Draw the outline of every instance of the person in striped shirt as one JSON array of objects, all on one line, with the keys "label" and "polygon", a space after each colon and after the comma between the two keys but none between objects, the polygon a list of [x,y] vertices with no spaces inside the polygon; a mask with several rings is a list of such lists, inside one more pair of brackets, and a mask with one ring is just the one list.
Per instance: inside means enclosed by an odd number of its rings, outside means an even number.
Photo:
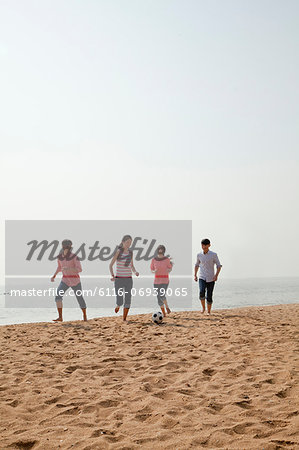
[{"label": "person in striped shirt", "polygon": [[164,317],[166,316],[165,307],[168,314],[171,312],[167,302],[166,296],[166,292],[168,287],[169,281],[169,273],[172,269],[173,265],[169,257],[164,256],[166,249],[164,245],[159,245],[156,252],[156,256],[152,259],[150,267],[152,272],[155,273],[154,287],[157,293],[157,297],[158,303],[160,307]]},{"label": "person in striped shirt", "polygon": [[[137,277],[139,274],[136,270],[133,263],[133,253],[130,249],[132,242],[132,237],[129,235],[125,235],[122,239],[121,243],[118,247],[117,251],[113,257],[109,266],[111,277],[111,281],[114,281],[116,296],[116,302],[115,313],[118,313],[119,309],[123,304],[123,321],[127,321],[126,320],[131,304],[131,291],[133,286],[132,273],[133,271]],[[116,262],[116,275],[114,275],[113,267]]]}]

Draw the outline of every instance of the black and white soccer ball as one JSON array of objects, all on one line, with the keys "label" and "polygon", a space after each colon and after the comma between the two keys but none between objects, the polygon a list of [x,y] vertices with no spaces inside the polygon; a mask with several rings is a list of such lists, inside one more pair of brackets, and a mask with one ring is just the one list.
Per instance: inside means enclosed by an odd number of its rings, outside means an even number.
[{"label": "black and white soccer ball", "polygon": [[160,312],[156,312],[152,314],[152,321],[157,324],[161,324],[163,320],[163,314],[159,311]]}]

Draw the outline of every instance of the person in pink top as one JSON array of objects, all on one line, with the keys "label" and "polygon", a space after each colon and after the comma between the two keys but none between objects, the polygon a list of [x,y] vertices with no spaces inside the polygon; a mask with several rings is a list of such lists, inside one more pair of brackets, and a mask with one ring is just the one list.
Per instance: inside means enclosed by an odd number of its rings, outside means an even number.
[{"label": "person in pink top", "polygon": [[164,255],[166,250],[164,245],[159,245],[157,249],[156,256],[152,259],[150,268],[153,273],[155,273],[154,286],[157,293],[157,297],[158,303],[160,307],[164,317],[166,316],[165,307],[168,314],[171,312],[167,302],[166,296],[166,292],[168,287],[169,281],[169,273],[172,269],[173,264],[170,259]]},{"label": "person in pink top", "polygon": [[71,252],[72,247],[72,243],[69,239],[62,240],[62,251],[58,257],[58,266],[56,271],[51,279],[54,283],[56,275],[60,272],[62,272],[63,276],[61,281],[57,290],[57,294],[55,298],[56,303],[59,317],[52,321],[59,322],[63,322],[62,313],[62,301],[64,293],[71,287],[74,292],[78,302],[82,310],[83,314],[83,320],[87,322],[86,308],[86,304],[84,299],[82,295],[82,288],[79,273],[82,272],[82,269],[80,261],[76,255]]}]

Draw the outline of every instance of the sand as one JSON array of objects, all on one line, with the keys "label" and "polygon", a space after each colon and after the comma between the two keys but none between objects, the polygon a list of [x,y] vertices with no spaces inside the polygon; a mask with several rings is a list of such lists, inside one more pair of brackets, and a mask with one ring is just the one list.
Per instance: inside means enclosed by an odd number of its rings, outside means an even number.
[{"label": "sand", "polygon": [[58,323],[21,324],[0,327],[1,343],[1,406],[0,449],[37,449],[177,449],[201,448],[246,449],[299,449],[298,359],[299,305],[294,305],[255,307],[218,311],[209,317],[196,312],[172,313],[162,326],[153,324],[149,315],[131,316],[129,325],[122,324],[120,317]]}]

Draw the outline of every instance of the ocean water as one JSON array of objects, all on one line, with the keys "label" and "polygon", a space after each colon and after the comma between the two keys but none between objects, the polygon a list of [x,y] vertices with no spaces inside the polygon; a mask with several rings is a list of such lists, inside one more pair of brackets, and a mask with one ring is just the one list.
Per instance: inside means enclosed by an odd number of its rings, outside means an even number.
[{"label": "ocean water", "polygon": [[[214,292],[214,298],[213,309],[226,309],[250,306],[262,306],[282,304],[299,303],[299,278],[251,278],[247,279],[219,279],[216,284]],[[6,307],[10,304],[4,292],[5,287],[0,287],[0,325],[23,323],[44,322],[48,322],[57,317],[54,298],[50,295],[43,307],[39,307],[37,302],[26,307]],[[173,311],[192,310],[196,311],[200,309],[200,302],[198,298],[198,284],[189,279],[190,290],[188,290],[188,297],[182,298],[179,302],[177,298],[168,298],[169,304]],[[103,297],[99,298],[101,302],[101,307],[98,307],[96,302],[85,297],[88,309],[88,318],[107,317],[116,315],[114,313],[115,300],[113,295]],[[155,297],[144,298],[142,303],[135,301],[135,308],[133,299],[130,314],[140,314],[151,313],[159,309]],[[81,312],[77,305],[76,298],[65,298],[64,305],[64,320],[77,320],[81,319]],[[39,280],[40,286],[45,285],[45,281]],[[106,280],[101,282],[104,286],[110,282]],[[175,287],[175,280],[172,280],[171,282]],[[139,284],[143,281],[139,280]]]}]

